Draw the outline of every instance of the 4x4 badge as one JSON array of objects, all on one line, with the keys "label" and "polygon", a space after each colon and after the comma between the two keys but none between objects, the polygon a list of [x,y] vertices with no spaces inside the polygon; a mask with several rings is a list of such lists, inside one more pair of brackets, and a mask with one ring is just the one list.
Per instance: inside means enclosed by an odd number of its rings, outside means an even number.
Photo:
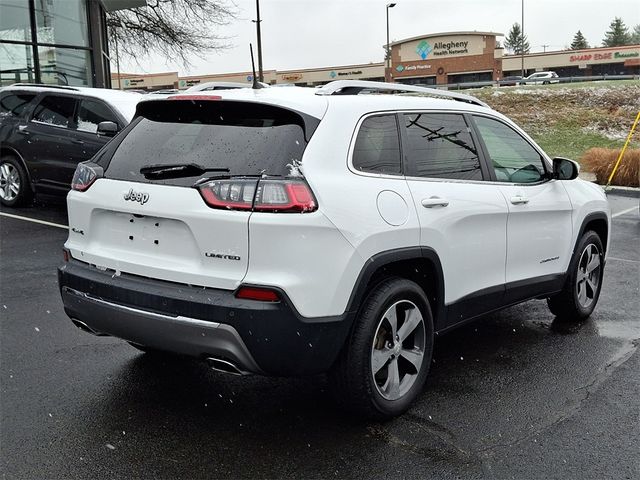
[{"label": "4x4 badge", "polygon": [[142,205],[147,202],[149,198],[149,194],[148,193],[136,192],[131,188],[128,192],[124,194],[124,200],[127,201],[134,201],[138,202]]}]

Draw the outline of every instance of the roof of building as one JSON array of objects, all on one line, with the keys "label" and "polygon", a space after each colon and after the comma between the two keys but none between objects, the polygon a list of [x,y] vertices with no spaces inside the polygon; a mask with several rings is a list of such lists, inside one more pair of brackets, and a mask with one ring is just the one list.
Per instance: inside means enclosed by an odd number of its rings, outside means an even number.
[{"label": "roof of building", "polygon": [[495,32],[471,31],[454,31],[452,32],[442,32],[425,35],[416,36],[392,42],[388,45],[393,46],[417,40],[427,38],[447,36],[455,36],[474,35],[493,36],[497,37],[500,36],[504,36],[504,34]]}]

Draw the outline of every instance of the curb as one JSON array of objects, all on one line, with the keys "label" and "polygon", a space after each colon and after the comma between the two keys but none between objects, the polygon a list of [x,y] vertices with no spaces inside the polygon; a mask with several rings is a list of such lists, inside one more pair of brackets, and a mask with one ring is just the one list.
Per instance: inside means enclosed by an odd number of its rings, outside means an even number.
[{"label": "curb", "polygon": [[636,198],[640,198],[640,188],[634,187],[615,186],[611,186],[605,189],[605,194],[613,194],[627,197]]}]

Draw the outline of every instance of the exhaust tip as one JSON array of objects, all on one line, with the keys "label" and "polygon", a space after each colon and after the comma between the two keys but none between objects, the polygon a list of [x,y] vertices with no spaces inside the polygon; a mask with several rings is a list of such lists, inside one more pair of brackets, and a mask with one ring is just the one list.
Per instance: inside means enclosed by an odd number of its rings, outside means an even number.
[{"label": "exhaust tip", "polygon": [[108,335],[98,332],[89,327],[87,324],[77,319],[72,318],[71,320],[74,325],[81,330],[96,336],[108,336]]},{"label": "exhaust tip", "polygon": [[210,368],[215,371],[239,376],[248,375],[251,373],[240,368],[235,364],[227,360],[222,359],[213,357],[207,357],[206,360]]}]

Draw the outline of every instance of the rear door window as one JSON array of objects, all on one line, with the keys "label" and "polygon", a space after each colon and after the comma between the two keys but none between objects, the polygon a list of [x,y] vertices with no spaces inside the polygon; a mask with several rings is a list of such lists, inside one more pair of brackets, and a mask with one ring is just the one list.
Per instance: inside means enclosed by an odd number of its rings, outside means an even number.
[{"label": "rear door window", "polygon": [[70,97],[51,95],[46,95],[35,109],[32,120],[36,122],[62,128],[70,128],[73,123],[73,117],[76,104],[76,100]]},{"label": "rear door window", "polygon": [[198,178],[147,179],[140,172],[141,167],[150,166],[195,164],[208,169],[229,169],[217,173],[221,175],[257,175],[294,176],[298,175],[305,147],[319,120],[284,108],[247,102],[213,101],[162,100],[146,102],[139,105],[139,116],[120,143],[111,158],[106,160],[105,176],[115,179],[189,186]]},{"label": "rear door window", "polygon": [[411,170],[410,176],[450,179],[469,180],[483,180],[478,151],[462,114],[432,113],[415,113],[404,115],[404,120],[407,143],[407,150],[406,154]]},{"label": "rear door window", "polygon": [[29,104],[37,95],[34,93],[20,92],[22,93],[11,93],[0,96],[0,117],[11,116],[17,117],[22,115]]}]

